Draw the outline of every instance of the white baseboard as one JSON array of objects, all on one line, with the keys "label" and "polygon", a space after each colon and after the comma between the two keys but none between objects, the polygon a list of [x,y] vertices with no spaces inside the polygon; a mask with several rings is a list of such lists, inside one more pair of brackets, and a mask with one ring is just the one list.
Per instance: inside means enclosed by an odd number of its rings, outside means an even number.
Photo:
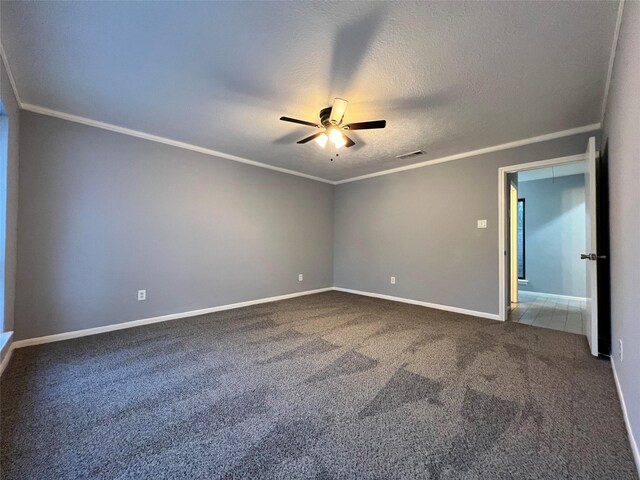
[{"label": "white baseboard", "polygon": [[361,291],[339,287],[333,287],[333,290],[360,295],[377,298],[416,305],[463,314],[495,320],[501,321],[500,316],[497,314],[475,311],[461,308],[436,304],[422,301],[387,295]]},{"label": "white baseboard", "polygon": [[1,363],[0,364],[0,376],[1,376],[9,363],[10,360],[14,349],[15,348],[13,344],[11,344],[8,350]]},{"label": "white baseboard", "polygon": [[634,436],[628,416],[627,410],[622,390],[619,381],[613,358],[611,356],[611,362],[615,384],[616,384],[617,391],[622,410],[629,441],[636,466],[637,472],[640,472],[640,454],[637,443]]},{"label": "white baseboard", "polygon": [[9,362],[11,356],[14,348],[13,344],[12,339],[13,332],[7,332],[0,334],[0,376],[1,376]]},{"label": "white baseboard", "polygon": [[328,287],[319,289],[300,292],[242,302],[203,309],[177,313],[143,319],[74,331],[14,341],[11,346],[0,367],[0,373],[5,368],[13,349],[54,342],[129,328],[206,314],[292,298],[334,290],[344,292],[416,305],[495,320],[500,320],[499,315],[431,303],[427,302],[392,296],[337,287]]},{"label": "white baseboard", "polygon": [[552,298],[568,300],[581,301],[586,301],[586,297],[571,296],[555,294],[538,292],[532,291],[522,290],[518,293],[528,293],[542,297],[547,298]]},{"label": "white baseboard", "polygon": [[[441,305],[409,299],[336,287],[329,287],[319,289],[300,292],[236,303],[197,310],[154,317],[98,327],[15,341],[11,344],[11,349],[19,348],[65,340],[123,329],[206,314],[292,298],[334,290],[355,294],[373,297],[448,311],[496,320],[500,320],[498,315]],[[7,357],[3,363],[8,363]]]},{"label": "white baseboard", "polygon": [[23,340],[13,341],[12,348],[18,348],[70,339],[145,325],[173,320],[244,307],[254,305],[288,299],[296,297],[325,292],[333,289],[330,287],[319,289],[293,293],[277,296],[224,305],[203,309],[177,313],[109,325],[98,327],[33,338]]}]

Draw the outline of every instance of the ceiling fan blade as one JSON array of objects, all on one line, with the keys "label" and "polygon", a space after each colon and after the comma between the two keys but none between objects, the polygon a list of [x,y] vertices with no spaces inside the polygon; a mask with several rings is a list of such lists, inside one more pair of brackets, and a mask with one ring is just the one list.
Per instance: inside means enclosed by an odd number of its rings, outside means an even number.
[{"label": "ceiling fan blade", "polygon": [[280,120],[284,121],[303,125],[320,128],[320,125],[310,122],[289,117],[283,116],[279,118],[281,119]]},{"label": "ceiling fan blade", "polygon": [[347,136],[343,134],[344,139],[345,137],[346,142],[345,147],[347,148],[351,147],[356,144],[355,143],[352,139]]},{"label": "ceiling fan blade", "polygon": [[386,120],[375,120],[377,121],[372,121],[352,123],[344,126],[343,128],[349,130],[356,130],[377,129],[386,128]]},{"label": "ceiling fan blade", "polygon": [[299,144],[303,144],[308,142],[326,133],[323,131],[322,131],[305,138],[296,142]]},{"label": "ceiling fan blade", "polygon": [[335,98],[334,101],[329,119],[332,124],[338,125],[342,122],[348,103],[345,99]]}]

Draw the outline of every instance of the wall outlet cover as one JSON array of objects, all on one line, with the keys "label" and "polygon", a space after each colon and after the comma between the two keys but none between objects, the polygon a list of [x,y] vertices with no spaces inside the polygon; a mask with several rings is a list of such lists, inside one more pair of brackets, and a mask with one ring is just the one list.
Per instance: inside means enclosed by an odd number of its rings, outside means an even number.
[{"label": "wall outlet cover", "polygon": [[395,285],[396,283],[396,278],[395,276],[391,276],[390,279],[390,283]]},{"label": "wall outlet cover", "polygon": [[299,274],[298,279],[299,282],[302,282],[303,280],[303,274]]},{"label": "wall outlet cover", "polygon": [[146,300],[146,290],[139,290],[138,293],[138,301],[142,301]]},{"label": "wall outlet cover", "polygon": [[477,220],[477,228],[480,229],[486,229],[487,227],[487,220],[485,219],[481,219]]},{"label": "wall outlet cover", "polygon": [[623,343],[621,339],[619,339],[619,359],[621,363],[623,360]]}]

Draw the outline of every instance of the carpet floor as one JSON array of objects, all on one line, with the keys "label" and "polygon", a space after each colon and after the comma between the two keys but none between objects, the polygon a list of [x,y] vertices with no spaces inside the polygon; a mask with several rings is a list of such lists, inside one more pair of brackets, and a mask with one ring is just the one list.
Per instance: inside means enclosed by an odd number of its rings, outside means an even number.
[{"label": "carpet floor", "polygon": [[453,479],[637,479],[609,362],[590,356],[584,336],[512,323],[506,323],[337,292],[325,293],[16,350],[1,380],[1,466],[3,479],[177,479],[184,478]]}]

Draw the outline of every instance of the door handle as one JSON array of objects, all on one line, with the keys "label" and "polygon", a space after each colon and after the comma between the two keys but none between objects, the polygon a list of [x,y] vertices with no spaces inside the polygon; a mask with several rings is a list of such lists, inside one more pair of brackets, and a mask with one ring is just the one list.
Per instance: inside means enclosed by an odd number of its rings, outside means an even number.
[{"label": "door handle", "polygon": [[592,254],[580,254],[580,258],[584,260],[590,260],[594,261],[608,258],[605,256],[607,255],[598,255],[594,253],[590,253]]}]

